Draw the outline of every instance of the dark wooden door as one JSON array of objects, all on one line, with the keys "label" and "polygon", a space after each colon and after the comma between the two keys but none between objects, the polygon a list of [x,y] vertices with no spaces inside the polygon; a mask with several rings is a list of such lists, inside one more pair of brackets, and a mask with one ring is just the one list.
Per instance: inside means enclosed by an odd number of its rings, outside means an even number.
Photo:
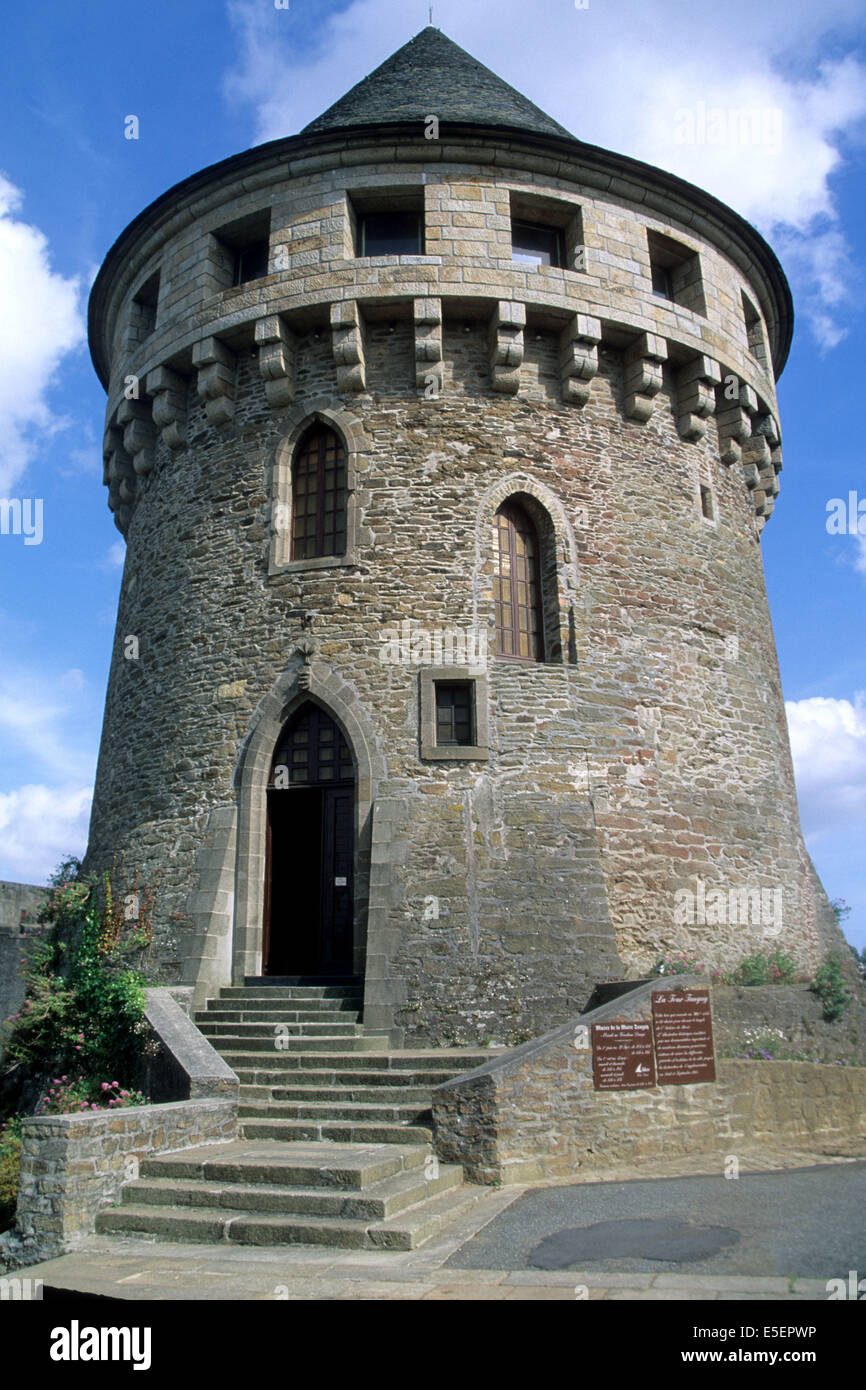
[{"label": "dark wooden door", "polygon": [[269,790],[263,952],[263,970],[266,975],[314,975],[351,973],[353,938],[354,784],[351,756],[340,729],[320,707],[307,705],[285,729],[275,754]]}]

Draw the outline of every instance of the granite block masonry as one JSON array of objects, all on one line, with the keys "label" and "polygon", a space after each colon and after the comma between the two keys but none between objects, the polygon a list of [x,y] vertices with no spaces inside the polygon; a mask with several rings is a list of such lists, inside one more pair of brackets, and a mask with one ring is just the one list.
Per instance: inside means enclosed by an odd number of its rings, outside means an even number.
[{"label": "granite block masonry", "polygon": [[[667,173],[582,143],[430,27],[304,131],[223,161],[174,187],[129,225],[110,251],[90,297],[90,345],[108,399],[103,451],[109,504],[127,545],[86,864],[106,868],[117,853],[157,890],[153,958],[160,981],[193,987],[196,1003],[251,976],[360,976],[367,1024],[401,1042],[516,1044],[580,1013],[597,982],[646,972],[660,955],[687,949],[722,967],[755,949],[784,948],[808,972],[841,935],[803,844],[759,536],[776,503],[782,459],[775,386],[791,342],[792,298],[776,256],[751,226],[711,196]],[[471,634],[476,661],[437,657],[436,633]],[[386,642],[410,624],[407,661],[381,659]]]}]

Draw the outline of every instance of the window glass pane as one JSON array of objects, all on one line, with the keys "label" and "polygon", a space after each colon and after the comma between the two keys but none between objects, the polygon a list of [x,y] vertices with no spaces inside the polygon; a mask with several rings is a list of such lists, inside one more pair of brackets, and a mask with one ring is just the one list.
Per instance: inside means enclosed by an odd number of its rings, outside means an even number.
[{"label": "window glass pane", "polygon": [[519,261],[539,265],[562,266],[561,235],[559,229],[516,221],[512,225],[512,259]]},{"label": "window glass pane", "polygon": [[364,215],[361,220],[361,256],[379,256],[421,254],[423,250],[421,234],[421,215],[415,212],[383,212]]}]

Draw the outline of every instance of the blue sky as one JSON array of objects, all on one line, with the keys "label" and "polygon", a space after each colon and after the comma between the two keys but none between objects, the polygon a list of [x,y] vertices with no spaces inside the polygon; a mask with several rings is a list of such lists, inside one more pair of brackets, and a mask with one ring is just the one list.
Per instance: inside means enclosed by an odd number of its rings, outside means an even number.
[{"label": "blue sky", "polygon": [[[42,543],[26,545],[23,534],[0,536],[0,877],[39,883],[62,855],[84,849],[123,552],[100,479],[104,397],[89,362],[83,330],[87,290],[111,242],[143,207],[186,174],[265,139],[294,133],[427,23],[427,5],[394,0],[291,0],[284,10],[270,0],[148,0],[147,6],[118,6],[115,0],[37,0],[6,16],[0,77],[0,497],[43,501]],[[826,0],[819,6],[780,0],[732,0],[721,8],[684,0],[592,0],[582,9],[570,0],[437,0],[433,22],[581,138],[673,170],[723,198],[757,225],[777,251],[790,277],[798,311],[794,347],[779,388],[784,455],[781,496],[762,542],[807,843],[830,896],[849,902],[848,939],[866,946],[866,472],[862,434],[866,276],[866,15],[861,0]],[[682,141],[682,112],[700,112],[759,111],[779,138],[746,138],[731,121],[713,142]],[[853,492],[864,504],[863,535],[828,532],[828,504]],[[140,139],[124,140],[124,119],[139,116]]]}]

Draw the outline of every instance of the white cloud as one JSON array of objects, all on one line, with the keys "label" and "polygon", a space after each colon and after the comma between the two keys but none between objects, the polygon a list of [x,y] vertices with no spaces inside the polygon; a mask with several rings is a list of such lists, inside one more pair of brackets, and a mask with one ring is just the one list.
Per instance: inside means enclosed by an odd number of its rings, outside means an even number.
[{"label": "white cloud", "polygon": [[81,345],[85,337],[80,302],[80,286],[77,278],[66,278],[52,270],[47,239],[38,228],[15,218],[23,194],[0,172],[0,440],[0,495],[7,494],[32,460],[39,435],[54,432],[67,423],[53,414],[47,401],[54,375],[65,354]]},{"label": "white cloud", "polygon": [[833,830],[848,829],[859,823],[866,832],[866,692],[857,692],[853,704],[850,700],[816,697],[785,703],[804,833],[819,840]]},{"label": "white cloud", "polygon": [[[850,252],[838,223],[830,178],[844,166],[840,137],[858,137],[866,114],[866,67],[843,49],[863,24],[862,0],[827,0],[819,6],[791,6],[788,0],[731,0],[709,20],[705,5],[648,5],[637,0],[579,10],[561,0],[474,0],[438,0],[434,19],[442,31],[532,99],[581,139],[672,170],[720,197],[792,252],[789,270],[805,316],[822,350],[833,347],[845,334],[845,317],[860,308],[852,289]],[[256,106],[259,141],[295,133],[411,37],[417,22],[387,0],[360,0],[324,17],[311,31],[289,12],[245,0],[230,0],[229,13],[239,35],[239,61],[225,82],[230,97]],[[677,139],[677,113],[700,105],[725,111],[752,110],[779,113],[781,141],[687,144]],[[773,116],[766,131],[776,132]]]},{"label": "white cloud", "polygon": [[30,784],[0,795],[0,879],[41,884],[62,859],[72,854],[81,855],[86,846],[92,787],[70,783],[58,787]]},{"label": "white cloud", "polygon": [[0,744],[3,764],[8,768],[18,760],[29,765],[35,760],[58,777],[85,779],[92,776],[94,759],[83,739],[75,737],[75,731],[83,724],[82,733],[91,734],[88,689],[82,673],[76,668],[60,674],[10,667],[8,663],[0,678]]}]

